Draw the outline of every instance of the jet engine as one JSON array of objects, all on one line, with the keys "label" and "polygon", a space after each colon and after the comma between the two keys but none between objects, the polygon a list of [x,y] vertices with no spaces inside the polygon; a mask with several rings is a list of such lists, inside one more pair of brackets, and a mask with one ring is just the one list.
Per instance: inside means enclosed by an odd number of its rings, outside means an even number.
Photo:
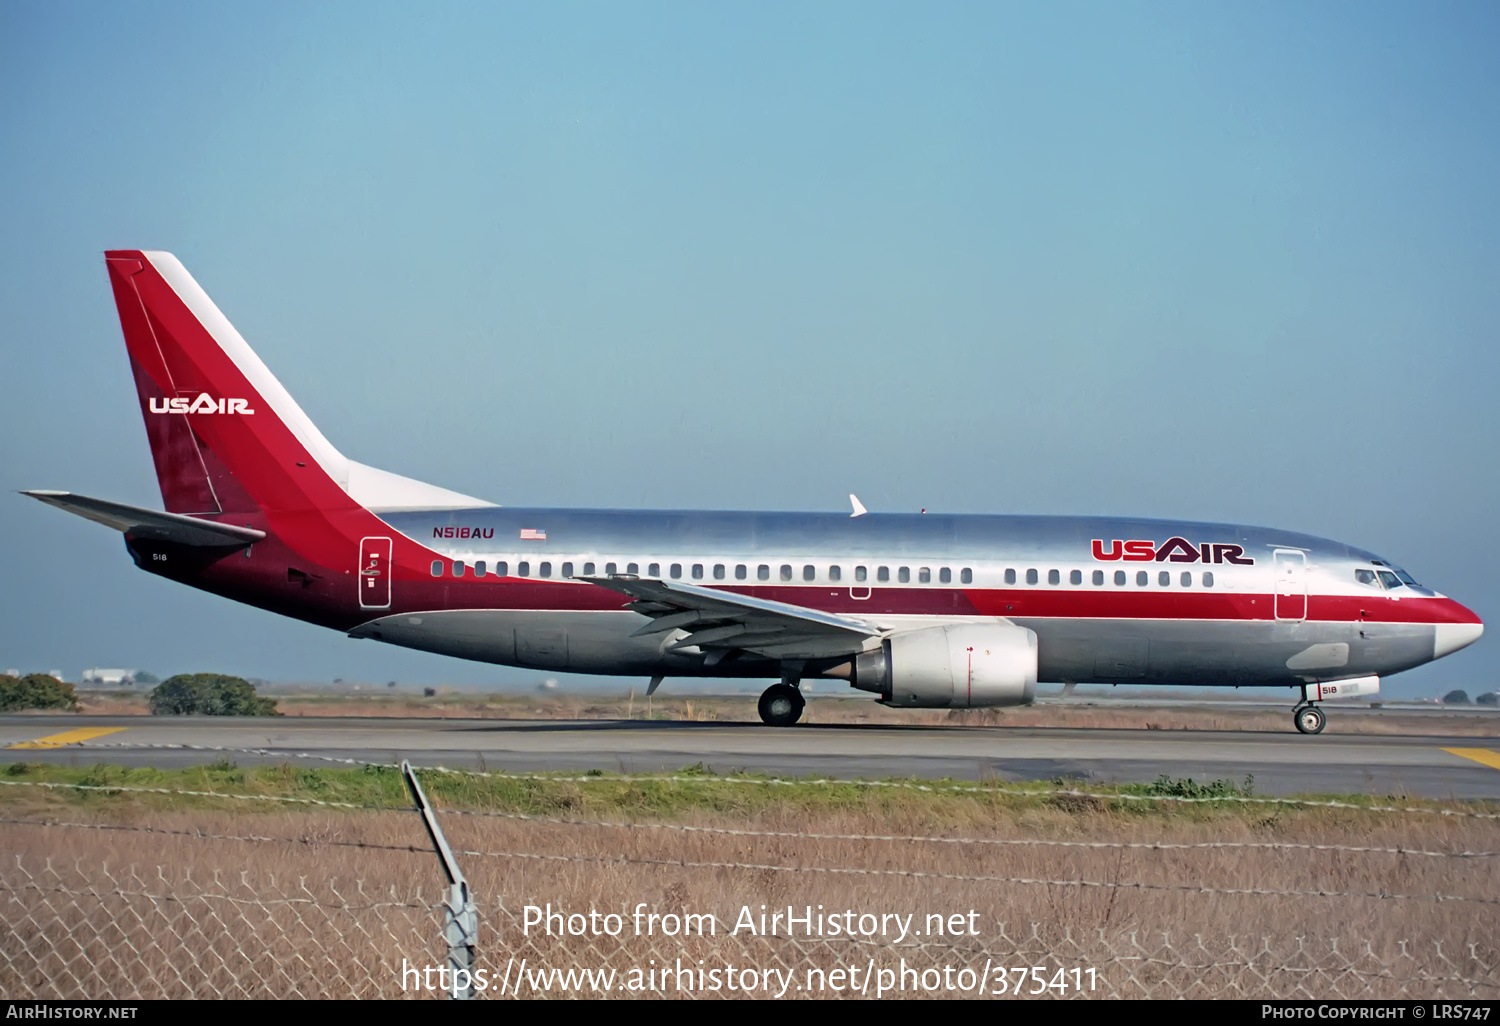
[{"label": "jet engine", "polygon": [[898,633],[884,640],[881,649],[859,655],[846,670],[853,687],[879,694],[883,703],[898,707],[961,708],[1031,704],[1034,699],[1038,673],[1038,645],[1035,632],[1008,622],[985,624],[956,624]]}]

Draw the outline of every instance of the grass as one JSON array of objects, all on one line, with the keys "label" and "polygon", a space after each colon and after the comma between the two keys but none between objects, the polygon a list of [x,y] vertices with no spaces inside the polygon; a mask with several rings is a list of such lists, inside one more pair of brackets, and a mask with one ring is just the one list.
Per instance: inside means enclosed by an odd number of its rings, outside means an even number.
[{"label": "grass", "polygon": [[[1235,963],[1240,953],[1275,950],[1274,964],[1295,968],[1303,950],[1339,967],[1368,950],[1401,973],[1481,980],[1488,995],[1500,988],[1500,920],[1492,903],[1431,899],[1435,895],[1489,899],[1500,893],[1500,857],[1455,854],[1500,851],[1500,822],[1469,817],[1378,813],[1356,807],[1387,804],[1387,799],[1337,795],[1356,809],[1252,803],[1254,781],[1172,779],[1108,789],[1064,780],[997,790],[944,789],[954,782],[906,780],[891,788],[797,781],[771,786],[692,765],[668,780],[602,774],[511,777],[422,771],[420,776],[482,908],[482,953],[499,969],[512,952],[579,966],[601,958],[745,957],[746,948],[626,940],[620,950],[519,936],[495,905],[515,912],[527,904],[628,913],[640,902],[653,909],[707,911],[730,924],[742,906],[807,906],[918,914],[976,911],[987,951],[1034,933],[1075,962],[1098,965],[1127,994],[1133,975],[1107,957],[1170,943],[1187,982],[1200,961]],[[438,930],[421,915],[392,934],[378,917],[406,911],[326,913],[304,904],[256,904],[279,895],[418,895],[429,904],[441,891],[439,866],[395,769],[240,765],[224,760],[193,767],[164,769],[14,763],[0,766],[0,818],[27,822],[0,824],[0,891],[7,893],[7,923],[43,925],[0,929],[0,993],[46,994],[47,966],[15,975],[61,915],[67,943],[98,930],[87,964],[101,974],[138,947],[144,960],[69,994],[177,994],[209,977],[225,989],[230,971],[204,954],[208,947],[261,962],[245,978],[285,985],[263,952],[289,945],[278,966],[317,965],[317,975],[370,973],[367,993],[389,993],[401,958],[437,943]],[[349,809],[119,790],[128,786],[313,799],[385,808]],[[1334,974],[1319,979],[1375,988],[1361,994],[1469,994],[1451,981],[1404,991],[1381,970],[1367,978]],[[161,902],[136,895],[209,893],[221,883],[237,896],[234,902]],[[1401,801],[1400,806],[1497,812],[1498,804]],[[568,822],[443,813],[442,808],[520,814]],[[80,784],[106,791],[10,786],[6,784]],[[181,960],[201,961],[208,976],[177,972]],[[197,925],[161,919],[193,911]],[[1455,853],[1448,857],[1409,854],[1411,849]],[[306,952],[291,943],[306,928]],[[25,887],[28,875],[54,889]],[[1023,843],[953,843],[931,838]]]},{"label": "grass", "polygon": [[[579,816],[676,820],[699,815],[753,817],[771,813],[816,816],[854,812],[874,817],[898,814],[938,827],[1013,818],[1040,809],[1080,810],[1146,821],[1259,822],[1269,816],[1325,822],[1370,815],[1360,809],[1398,804],[1404,808],[1500,812],[1500,802],[1437,802],[1393,796],[1325,794],[1254,802],[1254,778],[1203,782],[1162,776],[1150,783],[1113,786],[1065,780],[989,785],[947,780],[895,779],[871,783],[818,781],[743,773],[718,774],[700,763],[666,775],[619,775],[600,772],[516,775],[418,770],[424,789],[437,807],[553,816],[561,812]],[[164,769],[97,764],[86,767],[20,762],[0,765],[0,782],[70,784],[123,790],[81,790],[0,786],[0,808],[74,807],[105,811],[231,810],[244,814],[275,811],[276,805],[203,795],[139,793],[129,787],[309,800],[375,808],[407,808],[412,802],[395,767],[307,768],[287,763],[241,767],[229,758],[195,767]],[[1296,805],[1298,801],[1342,803],[1349,809]]]}]

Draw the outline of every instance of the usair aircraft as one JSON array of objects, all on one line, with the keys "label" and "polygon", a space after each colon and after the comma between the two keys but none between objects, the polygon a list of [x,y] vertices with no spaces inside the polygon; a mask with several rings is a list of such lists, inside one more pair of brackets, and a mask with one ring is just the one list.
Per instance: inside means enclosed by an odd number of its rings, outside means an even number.
[{"label": "usair aircraft", "polygon": [[327,440],[177,259],[167,252],[108,251],[106,261],[165,509],[161,512],[56,490],[25,493],[123,533],[129,556],[145,571],[212,593],[367,639],[473,660],[542,670],[649,677],[652,691],[667,677],[770,678],[758,708],[767,725],[794,725],[804,711],[803,680],[833,678],[901,708],[965,708],[1028,704],[1039,682],[1291,688],[1295,728],[1314,735],[1325,727],[1324,700],[1378,694],[1380,678],[1441,658],[1478,640],[1484,629],[1477,615],[1370,551],[1289,531],[1224,524],[1123,518],[868,513],[853,495],[853,514],[508,508],[357,463]]}]

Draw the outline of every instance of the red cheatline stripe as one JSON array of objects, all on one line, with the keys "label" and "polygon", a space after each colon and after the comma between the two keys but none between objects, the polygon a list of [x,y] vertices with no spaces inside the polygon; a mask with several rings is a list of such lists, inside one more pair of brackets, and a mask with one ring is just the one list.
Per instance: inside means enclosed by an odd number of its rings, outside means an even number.
[{"label": "red cheatline stripe", "polygon": [[[722,589],[824,611],[864,615],[986,615],[1016,618],[1239,621],[1274,621],[1274,595],[1192,590],[1017,590],[874,588],[870,600],[852,600],[847,587],[766,587]],[[442,608],[442,592],[446,585],[448,608],[565,611],[620,609],[625,603],[616,593],[561,582],[514,578],[454,579],[446,577],[398,584],[398,604],[416,609],[428,595],[434,602],[426,608]],[[1315,622],[1358,622],[1400,624],[1475,623],[1479,620],[1459,603],[1443,598],[1370,599],[1358,596],[1313,596],[1308,597],[1306,619]]]}]

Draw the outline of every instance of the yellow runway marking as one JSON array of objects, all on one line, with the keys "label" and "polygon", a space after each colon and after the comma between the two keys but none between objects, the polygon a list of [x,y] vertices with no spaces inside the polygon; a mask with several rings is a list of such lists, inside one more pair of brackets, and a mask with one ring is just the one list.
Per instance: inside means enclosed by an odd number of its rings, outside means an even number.
[{"label": "yellow runway marking", "polygon": [[64,732],[8,746],[12,749],[52,749],[93,739],[125,730],[127,728],[110,727],[108,728],[83,728]]},{"label": "yellow runway marking", "polygon": [[1445,748],[1444,751],[1477,762],[1495,769],[1500,770],[1500,753],[1490,749],[1474,748]]}]

